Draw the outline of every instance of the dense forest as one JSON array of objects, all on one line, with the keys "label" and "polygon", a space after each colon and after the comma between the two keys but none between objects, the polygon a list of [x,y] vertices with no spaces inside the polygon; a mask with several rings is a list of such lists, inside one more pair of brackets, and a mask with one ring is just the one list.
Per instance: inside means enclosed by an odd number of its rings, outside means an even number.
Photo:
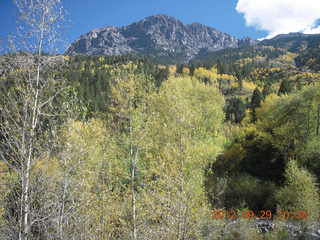
[{"label": "dense forest", "polygon": [[[35,51],[12,52],[0,57],[0,239],[45,240],[50,239],[63,240],[72,239],[87,240],[162,239],[167,240],[232,239],[312,239],[319,224],[320,208],[319,184],[320,180],[320,93],[319,50],[312,43],[308,49],[286,48],[281,40],[250,47],[223,50],[201,56],[185,64],[163,65],[141,56],[71,56],[43,54],[40,44]],[[258,218],[265,221],[266,227],[259,225]]]}]

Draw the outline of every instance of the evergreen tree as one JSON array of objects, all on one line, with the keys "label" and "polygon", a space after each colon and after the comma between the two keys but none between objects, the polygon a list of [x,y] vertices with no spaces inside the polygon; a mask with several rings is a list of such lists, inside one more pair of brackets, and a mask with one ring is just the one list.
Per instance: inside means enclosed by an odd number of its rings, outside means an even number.
[{"label": "evergreen tree", "polygon": [[270,84],[265,84],[263,89],[262,92],[263,99],[265,99],[271,92],[271,88]]},{"label": "evergreen tree", "polygon": [[167,67],[164,69],[159,69],[156,74],[155,77],[155,85],[158,89],[161,86],[164,81],[168,79],[170,71],[169,73],[169,66],[165,66]]},{"label": "evergreen tree", "polygon": [[241,74],[239,72],[235,72],[237,73],[235,74],[237,78],[238,84],[239,91],[240,90],[244,89],[243,88],[243,80]]},{"label": "evergreen tree", "polygon": [[233,98],[229,100],[228,99],[228,103],[225,112],[226,110],[226,119],[231,121],[235,123],[241,123],[242,119],[246,116],[245,115],[246,106],[240,98]]},{"label": "evergreen tree", "polygon": [[256,108],[257,108],[261,106],[262,99],[263,101],[263,96],[258,88],[256,88],[253,93],[251,100],[251,106],[250,104],[251,110],[251,120],[253,123],[256,122],[257,118],[256,112]]},{"label": "evergreen tree", "polygon": [[289,80],[285,79],[281,82],[278,93],[278,95],[281,95],[290,93],[292,90],[292,86]]},{"label": "evergreen tree", "polygon": [[263,97],[259,89],[257,88],[256,88],[253,93],[251,100],[251,108],[253,109],[257,108],[261,106],[261,103],[263,99]]},{"label": "evergreen tree", "polygon": [[194,75],[194,72],[196,68],[194,64],[190,64],[192,65],[189,65],[189,75],[192,76]]},{"label": "evergreen tree", "polygon": [[176,73],[178,74],[182,74],[183,72],[184,65],[182,64],[177,64],[176,67]]},{"label": "evergreen tree", "polygon": [[217,62],[217,69],[219,74],[225,74],[226,73],[224,64],[219,60]]}]

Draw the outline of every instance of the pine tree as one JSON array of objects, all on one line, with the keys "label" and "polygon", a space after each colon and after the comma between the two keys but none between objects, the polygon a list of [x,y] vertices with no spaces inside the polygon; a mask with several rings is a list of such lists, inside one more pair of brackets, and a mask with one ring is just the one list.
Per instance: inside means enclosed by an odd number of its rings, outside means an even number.
[{"label": "pine tree", "polygon": [[263,99],[263,97],[259,89],[257,88],[256,88],[253,93],[251,100],[250,109],[251,107],[251,120],[253,123],[256,122],[257,118],[256,113],[256,108],[260,107],[261,105],[261,103]]},{"label": "pine tree", "polygon": [[196,68],[194,64],[190,64],[189,67],[189,75],[192,76],[194,75],[194,72]]},{"label": "pine tree", "polygon": [[263,99],[265,99],[271,92],[271,88],[270,84],[265,84],[263,88],[262,93]]},{"label": "pine tree", "polygon": [[177,64],[176,67],[176,73],[178,74],[182,74],[183,72],[184,65],[182,64]]},{"label": "pine tree", "polygon": [[256,88],[253,93],[252,95],[251,102],[251,107],[252,109],[257,108],[261,106],[261,103],[263,99],[262,95],[259,89],[257,88]]},{"label": "pine tree", "polygon": [[281,95],[290,93],[292,91],[292,87],[290,81],[286,79],[282,81],[279,88],[278,95]]},{"label": "pine tree", "polygon": [[241,123],[242,119],[245,117],[245,113],[246,107],[242,100],[239,98],[233,98],[229,100],[228,103],[226,110],[226,114],[227,120],[229,120],[236,123]]}]

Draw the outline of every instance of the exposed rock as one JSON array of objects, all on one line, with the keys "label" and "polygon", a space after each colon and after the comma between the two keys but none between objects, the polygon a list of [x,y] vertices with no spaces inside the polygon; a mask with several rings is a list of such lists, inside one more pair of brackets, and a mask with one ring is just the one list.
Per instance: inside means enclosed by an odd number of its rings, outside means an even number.
[{"label": "exposed rock", "polygon": [[259,42],[256,40],[252,39],[248,37],[238,40],[238,47],[244,47],[257,45]]},{"label": "exposed rock", "polygon": [[175,18],[164,15],[155,15],[144,19],[128,26],[120,27],[106,27],[94,30],[82,36],[67,49],[66,54],[71,55],[83,54],[90,55],[119,55],[133,53],[148,56],[160,61],[164,61],[187,62],[196,56],[200,52],[210,52],[228,48],[236,48],[240,46],[257,44],[257,42],[248,38],[241,40],[219,31],[213,28],[198,23],[194,23],[189,25],[185,25]]}]

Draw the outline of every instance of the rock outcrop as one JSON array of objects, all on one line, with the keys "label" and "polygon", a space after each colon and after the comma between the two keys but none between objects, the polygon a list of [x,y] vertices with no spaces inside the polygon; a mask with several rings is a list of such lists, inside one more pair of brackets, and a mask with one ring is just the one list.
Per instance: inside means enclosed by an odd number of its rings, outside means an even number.
[{"label": "rock outcrop", "polygon": [[161,62],[169,61],[180,62],[187,62],[199,54],[199,53],[216,51],[227,48],[235,48],[246,45],[253,45],[258,42],[248,38],[241,40],[219,31],[211,27],[196,23],[185,25],[180,21],[172,17],[164,15],[155,15],[144,19],[140,21],[124,27],[115,27],[111,26],[93,30],[86,34],[81,36],[76,42],[72,43],[66,52],[67,55],[75,55],[79,54],[92,55],[110,55],[137,54],[150,57]]}]

